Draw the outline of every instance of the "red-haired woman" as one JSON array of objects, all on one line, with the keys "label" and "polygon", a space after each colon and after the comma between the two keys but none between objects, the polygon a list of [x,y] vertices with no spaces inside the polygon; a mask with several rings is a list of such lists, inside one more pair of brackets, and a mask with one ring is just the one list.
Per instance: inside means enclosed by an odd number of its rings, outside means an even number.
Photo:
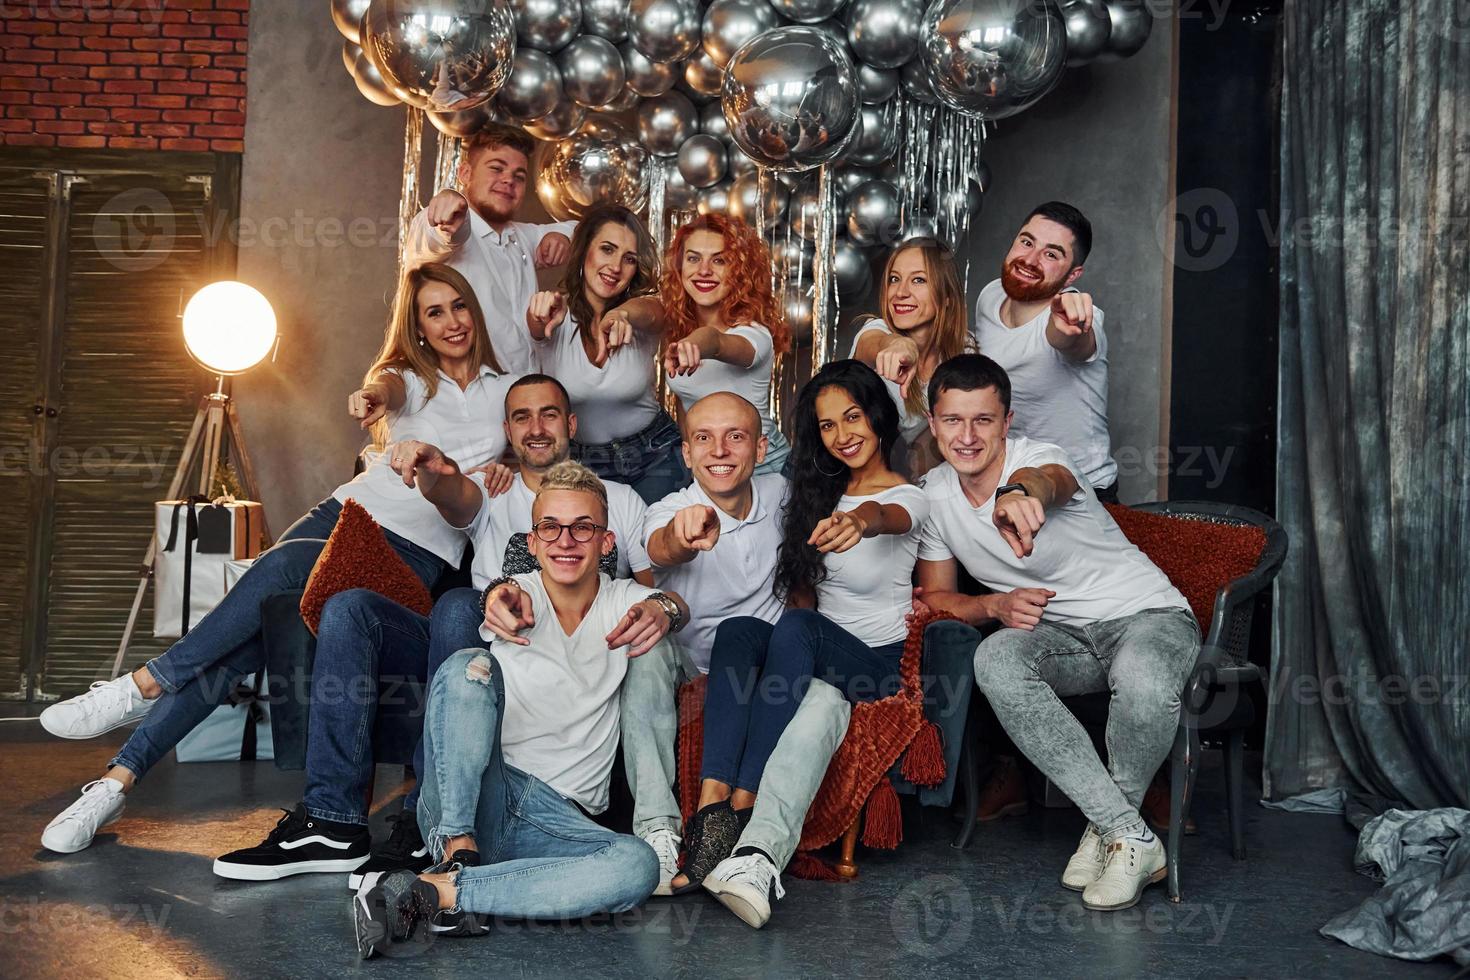
[{"label": "red-haired woman", "polygon": [[771,290],[771,255],[752,229],[740,221],[717,214],[701,216],[678,229],[670,243],[660,282],[660,296],[667,320],[664,364],[670,387],[686,410],[703,396],[720,391],[734,392],[752,402],[761,412],[768,453],[756,473],[780,473],[790,449],[769,409],[773,357],[789,348],[789,332]]}]

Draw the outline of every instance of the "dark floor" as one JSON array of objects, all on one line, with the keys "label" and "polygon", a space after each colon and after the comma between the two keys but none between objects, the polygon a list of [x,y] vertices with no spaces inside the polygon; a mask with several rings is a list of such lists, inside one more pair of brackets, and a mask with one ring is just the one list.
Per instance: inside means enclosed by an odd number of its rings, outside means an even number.
[{"label": "dark floor", "polygon": [[[1170,904],[1161,885],[1127,913],[1089,913],[1055,882],[1083,827],[1075,810],[1041,811],[982,827],[968,851],[949,848],[950,817],[937,809],[909,815],[906,842],[894,853],[859,852],[860,878],[845,885],[786,880],[787,896],[764,931],[751,930],[704,895],[656,900],[613,921],[548,924],[504,923],[484,939],[440,940],[409,961],[360,963],[355,956],[345,880],[341,875],[303,876],[272,884],[228,882],[211,875],[213,856],[258,841],[300,793],[301,774],[278,772],[270,763],[161,765],[136,792],[123,818],[81,854],[62,856],[40,850],[40,830],[105,763],[123,732],[82,743],[50,740],[34,722],[0,723],[0,773],[17,813],[0,825],[0,977],[209,976],[321,977],[345,974],[636,977],[810,976],[1281,977],[1449,977],[1456,971],[1448,962],[1410,965],[1359,952],[1315,932],[1331,915],[1361,901],[1375,886],[1349,867],[1355,837],[1339,817],[1294,815],[1250,807],[1247,832],[1250,860],[1236,864],[1228,855],[1219,776],[1207,760],[1196,807],[1200,834],[1185,841],[1184,904]],[[382,767],[375,824],[397,807],[399,769]]]}]

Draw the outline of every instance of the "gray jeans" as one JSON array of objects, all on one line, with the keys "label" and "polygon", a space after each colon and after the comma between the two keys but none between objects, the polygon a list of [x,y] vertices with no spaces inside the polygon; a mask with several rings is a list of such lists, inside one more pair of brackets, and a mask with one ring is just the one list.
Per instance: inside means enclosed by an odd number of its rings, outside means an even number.
[{"label": "gray jeans", "polygon": [[[752,818],[737,846],[754,846],[770,856],[778,869],[783,869],[796,850],[807,811],[820,787],[829,762],[846,733],[852,707],[837,689],[814,678],[794,717],[782,735],[764,770]],[[632,660],[621,691],[621,726],[625,769],[634,800],[633,829],[640,836],[660,827],[680,834],[682,821],[673,789],[676,774],[675,747],[677,728],[676,688],[690,672],[671,644],[662,644],[649,653]]]},{"label": "gray jeans", "polygon": [[[1033,631],[1005,628],[984,639],[975,652],[976,681],[1016,746],[1084,812],[1107,844],[1145,827],[1138,809],[1149,782],[1171,750],[1178,725],[1182,690],[1199,654],[1200,631],[1193,613],[1180,608],[1160,608],[1080,627],[1042,621]],[[1107,767],[1100,761],[1084,728],[1059,698],[1103,691],[1112,692],[1106,729]]]}]

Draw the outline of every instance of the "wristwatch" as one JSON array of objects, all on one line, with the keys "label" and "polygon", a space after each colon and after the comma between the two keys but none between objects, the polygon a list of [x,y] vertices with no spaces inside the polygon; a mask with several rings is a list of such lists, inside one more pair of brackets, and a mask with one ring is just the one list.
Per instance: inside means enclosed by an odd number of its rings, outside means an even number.
[{"label": "wristwatch", "polygon": [[498,587],[505,584],[517,584],[513,578],[509,576],[502,576],[490,581],[480,595],[480,599],[479,603],[482,620],[486,615],[489,595]]},{"label": "wristwatch", "polygon": [[994,500],[999,500],[1000,497],[1011,492],[1019,492],[1024,495],[1027,495],[1027,491],[1024,485],[1019,483],[1012,483],[1001,486],[997,489],[994,496]]},{"label": "wristwatch", "polygon": [[683,627],[687,621],[679,604],[667,593],[661,591],[650,594],[647,598],[660,606],[670,620],[669,633],[678,633]]}]

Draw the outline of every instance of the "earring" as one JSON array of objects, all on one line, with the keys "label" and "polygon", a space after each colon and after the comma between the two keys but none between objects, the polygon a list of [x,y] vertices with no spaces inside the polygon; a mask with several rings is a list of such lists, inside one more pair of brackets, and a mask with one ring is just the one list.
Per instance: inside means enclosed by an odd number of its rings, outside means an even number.
[{"label": "earring", "polygon": [[839,464],[838,471],[830,473],[822,469],[818,462],[818,456],[814,452],[813,457],[813,464],[818,473],[827,477],[835,477],[841,475],[843,467]]},{"label": "earring", "polygon": [[417,342],[420,347],[424,347],[427,344],[425,336],[419,333],[418,337]]}]

